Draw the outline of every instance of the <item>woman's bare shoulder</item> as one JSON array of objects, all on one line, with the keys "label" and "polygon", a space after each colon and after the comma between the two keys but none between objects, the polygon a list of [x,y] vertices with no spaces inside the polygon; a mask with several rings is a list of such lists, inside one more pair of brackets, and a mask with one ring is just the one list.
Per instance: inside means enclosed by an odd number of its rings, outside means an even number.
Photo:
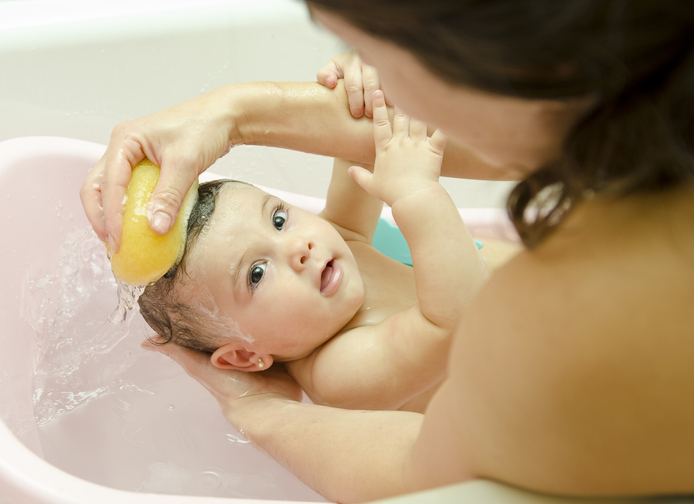
[{"label": "woman's bare shoulder", "polygon": [[[684,398],[694,396],[694,279],[694,230],[685,218],[637,205],[597,201],[579,208],[561,229],[535,250],[521,252],[494,274],[466,314],[453,343],[450,374],[451,387],[462,418],[477,437],[466,441],[475,445],[476,468],[485,475],[550,492],[600,493],[617,489],[626,492],[694,492],[694,484],[678,468],[694,466],[694,406]],[[487,443],[494,443],[495,450],[489,451]],[[498,452],[506,455],[500,464]]]}]

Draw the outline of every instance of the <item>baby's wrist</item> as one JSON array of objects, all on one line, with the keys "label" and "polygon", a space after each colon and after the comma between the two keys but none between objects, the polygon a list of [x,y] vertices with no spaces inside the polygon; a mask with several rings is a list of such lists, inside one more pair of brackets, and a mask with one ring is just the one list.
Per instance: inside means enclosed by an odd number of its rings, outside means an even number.
[{"label": "baby's wrist", "polygon": [[402,194],[395,198],[389,206],[395,211],[395,208],[399,206],[410,206],[415,200],[420,199],[431,202],[430,198],[439,198],[443,196],[449,197],[448,193],[438,181],[418,181],[415,187],[402,192]]}]

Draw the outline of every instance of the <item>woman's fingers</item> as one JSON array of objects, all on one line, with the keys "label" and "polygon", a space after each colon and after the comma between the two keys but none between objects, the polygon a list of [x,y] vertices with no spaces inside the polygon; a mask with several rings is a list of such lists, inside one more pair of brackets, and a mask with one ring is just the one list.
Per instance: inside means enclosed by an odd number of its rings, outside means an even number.
[{"label": "woman's fingers", "polygon": [[113,253],[119,249],[121,237],[123,213],[126,191],[131,177],[132,167],[145,157],[140,147],[135,147],[133,152],[131,143],[125,143],[122,148],[116,150],[108,149],[103,161],[103,177],[101,183],[101,188],[104,220],[108,241]]},{"label": "woman's fingers", "polygon": [[175,161],[162,163],[159,179],[152,194],[151,201],[151,212],[149,216],[149,224],[152,230],[159,234],[166,234],[171,230],[177,218],[186,195],[196,180],[198,171],[190,162],[181,157]]},{"label": "woman's fingers", "polygon": [[352,59],[344,70],[345,89],[347,90],[350,111],[353,117],[358,118],[364,114],[364,96],[363,77],[361,65],[357,59]]},{"label": "woman's fingers", "polygon": [[101,159],[90,172],[80,188],[80,197],[86,216],[99,239],[103,241],[108,241],[108,235],[105,224],[102,198],[101,185],[103,173],[103,168],[104,158]]},{"label": "woman's fingers", "polygon": [[[210,355],[173,344],[156,344],[148,340],[141,344],[144,349],[161,353],[168,356],[183,368],[186,373],[205,387],[218,401],[223,408],[228,408],[232,403],[236,399],[267,394],[277,394],[293,400],[300,401],[302,397],[302,390],[286,372],[281,364],[277,364],[270,369],[259,373],[248,373],[241,371],[216,368],[211,362]],[[161,341],[155,337],[154,342]]]},{"label": "woman's fingers", "polygon": [[380,88],[380,80],[376,71],[375,68],[364,64],[362,72],[363,76],[364,102],[364,114],[368,117],[373,117],[373,93]]}]

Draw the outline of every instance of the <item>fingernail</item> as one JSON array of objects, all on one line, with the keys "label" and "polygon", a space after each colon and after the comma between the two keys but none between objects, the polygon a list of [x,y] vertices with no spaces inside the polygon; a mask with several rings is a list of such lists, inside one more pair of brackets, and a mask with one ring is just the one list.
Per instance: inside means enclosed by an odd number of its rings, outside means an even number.
[{"label": "fingernail", "polygon": [[155,212],[152,217],[151,221],[151,225],[152,229],[162,234],[166,233],[169,231],[172,224],[172,220],[170,216],[163,212]]},{"label": "fingernail", "polygon": [[117,252],[115,244],[115,242],[110,234],[109,236],[108,234],[108,243],[110,250],[110,251],[112,254],[116,252]]}]

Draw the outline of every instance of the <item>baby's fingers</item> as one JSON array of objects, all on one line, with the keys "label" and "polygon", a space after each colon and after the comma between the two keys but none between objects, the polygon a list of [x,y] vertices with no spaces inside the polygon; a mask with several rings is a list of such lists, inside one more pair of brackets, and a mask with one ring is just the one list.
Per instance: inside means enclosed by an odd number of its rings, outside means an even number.
[{"label": "baby's fingers", "polygon": [[373,93],[373,114],[374,136],[375,145],[377,149],[382,147],[389,142],[392,137],[392,132],[387,109],[385,104],[385,100],[383,91],[379,90]]},{"label": "baby's fingers", "polygon": [[317,73],[317,81],[324,86],[332,89],[336,86],[339,79],[343,77],[341,70],[332,59],[330,62],[320,69]]},{"label": "baby's fingers", "polygon": [[438,129],[437,128],[429,139],[429,143],[433,150],[438,153],[443,154],[448,139],[447,136]]},{"label": "baby's fingers", "polygon": [[392,126],[393,133],[393,137],[405,138],[405,137],[409,136],[410,122],[410,117],[405,114],[396,106],[394,109],[393,125]]},{"label": "baby's fingers", "polygon": [[424,141],[427,137],[427,126],[425,123],[412,118],[409,124],[409,135],[412,139],[417,140]]},{"label": "baby's fingers", "polygon": [[364,189],[367,193],[371,194],[371,191],[373,175],[370,171],[362,167],[358,166],[351,166],[348,170],[349,175],[353,178],[358,185]]}]

